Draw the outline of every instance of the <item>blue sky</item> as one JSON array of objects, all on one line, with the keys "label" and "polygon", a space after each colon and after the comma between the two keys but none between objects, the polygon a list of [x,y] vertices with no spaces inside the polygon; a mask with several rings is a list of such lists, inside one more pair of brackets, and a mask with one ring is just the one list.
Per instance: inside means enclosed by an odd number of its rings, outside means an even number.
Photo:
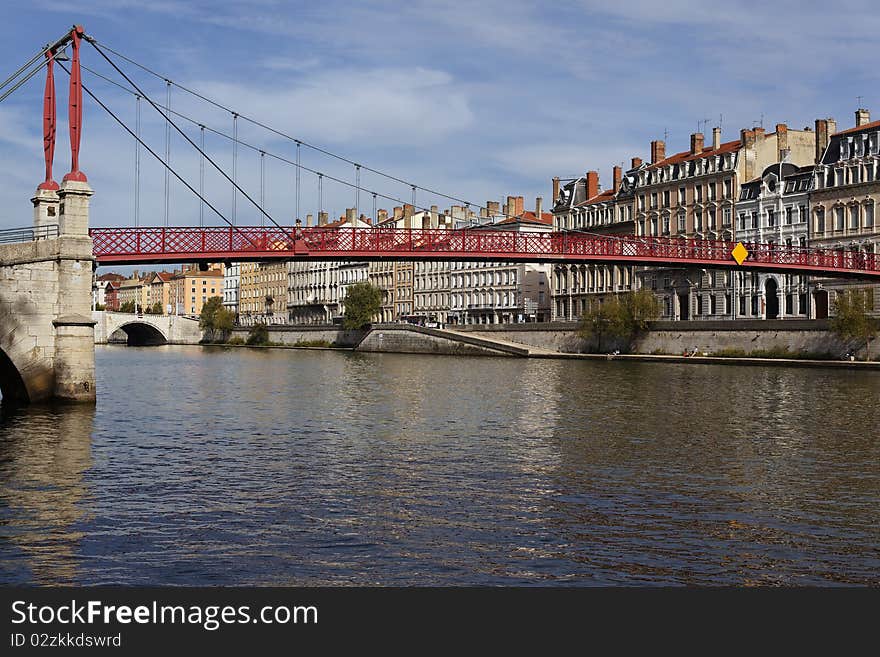
[{"label": "blue sky", "polygon": [[[649,142],[668,133],[667,153],[685,149],[699,121],[708,120],[707,131],[721,122],[725,141],[762,120],[768,129],[780,121],[801,129],[819,117],[834,116],[841,128],[852,126],[857,97],[880,118],[877,53],[880,13],[874,2],[699,2],[633,0],[554,3],[505,1],[459,2],[326,2],[129,0],[88,2],[35,0],[4,2],[3,77],[76,21],[98,40],[180,83],[287,133],[415,183],[478,203],[522,194],[530,208],[538,195],[549,201],[551,176],[569,177],[598,168],[601,182],[609,184],[612,166],[649,153]],[[43,80],[41,75],[0,105],[0,155],[6,174],[0,187],[1,227],[27,226],[31,215],[28,199],[42,178],[41,101]],[[132,225],[134,215],[134,142],[92,102],[86,99],[81,164],[95,190],[93,225]],[[266,158],[265,205],[275,219],[289,224],[294,212],[293,168]],[[164,219],[164,170],[142,152],[141,224],[161,224]],[[174,90],[172,106],[219,130],[232,131],[232,117]],[[84,82],[134,126],[134,98],[84,72]],[[199,202],[176,181],[171,188],[171,225],[198,223]],[[56,181],[68,170],[69,150],[66,133],[66,74],[59,70],[59,136],[56,154]],[[293,159],[294,143],[241,123],[240,137],[268,151]],[[238,159],[238,179],[255,198],[260,196],[260,156],[243,148]],[[194,185],[198,185],[199,157],[177,136],[172,141],[172,162]],[[327,182],[324,207],[336,216],[356,200],[352,190]],[[142,107],[143,135],[160,153],[164,151],[164,130],[154,110]],[[205,189],[222,212],[231,215],[232,189],[209,171]],[[304,151],[303,164],[354,181],[352,168]],[[407,200],[411,189],[364,173],[362,185]],[[302,174],[302,214],[317,210],[316,177]],[[208,137],[208,151],[231,172],[231,146],[225,139]],[[124,64],[151,97],[164,102],[164,84]],[[259,223],[259,214],[240,197],[235,205],[239,224]],[[83,63],[105,72],[110,71],[91,48],[84,46]],[[447,207],[451,202],[419,191],[417,204]],[[360,209],[369,213],[373,201],[363,192]]]}]

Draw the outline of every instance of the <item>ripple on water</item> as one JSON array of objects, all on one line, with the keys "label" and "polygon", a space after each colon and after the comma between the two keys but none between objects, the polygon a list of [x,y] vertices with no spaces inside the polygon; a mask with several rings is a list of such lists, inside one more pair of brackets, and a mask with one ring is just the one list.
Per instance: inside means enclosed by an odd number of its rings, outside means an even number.
[{"label": "ripple on water", "polygon": [[99,399],[96,408],[36,408],[4,413],[0,432],[0,583],[305,585],[328,584],[779,584],[880,583],[880,441],[877,436],[880,376],[874,372],[447,357],[165,347],[148,349],[98,348]]}]

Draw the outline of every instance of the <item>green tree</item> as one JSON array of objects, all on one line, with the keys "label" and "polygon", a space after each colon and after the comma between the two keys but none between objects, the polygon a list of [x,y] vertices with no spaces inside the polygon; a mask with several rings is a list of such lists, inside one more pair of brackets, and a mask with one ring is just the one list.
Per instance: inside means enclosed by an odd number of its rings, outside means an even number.
[{"label": "green tree", "polygon": [[631,292],[606,298],[602,303],[595,304],[582,317],[578,333],[584,339],[597,341],[597,351],[602,351],[602,337],[608,336],[625,342],[628,348],[636,336],[647,329],[650,322],[660,316],[660,302],[650,290],[643,289],[636,292]]},{"label": "green tree", "polygon": [[128,313],[135,313],[135,304],[134,300],[130,300],[125,302],[121,304],[119,308],[119,312]]},{"label": "green tree", "polygon": [[209,341],[216,341],[219,335],[220,341],[225,341],[228,337],[234,325],[235,317],[233,313],[222,306],[222,299],[217,296],[209,298],[204,304],[200,315],[199,324],[200,328],[207,333]]},{"label": "green tree", "polygon": [[344,300],[345,312],[343,323],[344,329],[360,329],[365,327],[371,322],[372,318],[381,309],[381,290],[377,287],[368,282],[360,282],[349,286]]},{"label": "green tree", "polygon": [[873,305],[873,291],[869,289],[851,289],[837,294],[833,304],[833,316],[830,320],[830,328],[840,339],[857,341],[865,345],[867,359],[870,360],[870,343],[877,336],[878,330],[877,322],[870,315]]},{"label": "green tree", "polygon": [[262,323],[256,323],[250,330],[247,339],[246,344],[251,345],[267,345],[269,341],[269,333],[267,325]]}]

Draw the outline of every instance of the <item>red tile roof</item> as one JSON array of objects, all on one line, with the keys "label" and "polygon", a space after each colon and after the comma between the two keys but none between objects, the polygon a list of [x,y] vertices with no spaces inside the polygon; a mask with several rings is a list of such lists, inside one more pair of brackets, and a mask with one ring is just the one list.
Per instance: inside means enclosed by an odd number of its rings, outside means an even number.
[{"label": "red tile roof", "polygon": [[[713,149],[711,145],[705,148],[699,154],[692,154],[689,150],[678,153],[666,158],[655,164],[651,164],[647,168],[651,169],[716,155],[720,155],[737,151],[741,148],[741,141],[737,140],[721,144],[718,149]],[[764,137],[769,137],[769,134]]]},{"label": "red tile roof", "polygon": [[877,128],[880,127],[880,120],[876,121],[859,126],[857,126],[840,131],[833,134],[838,135],[847,134],[869,129]]},{"label": "red tile roof", "polygon": [[525,211],[520,215],[513,217],[509,217],[497,223],[500,224],[510,224],[524,221],[522,222],[537,223],[547,225],[552,225],[553,221],[553,214],[542,212],[541,218],[538,218],[533,211]]}]

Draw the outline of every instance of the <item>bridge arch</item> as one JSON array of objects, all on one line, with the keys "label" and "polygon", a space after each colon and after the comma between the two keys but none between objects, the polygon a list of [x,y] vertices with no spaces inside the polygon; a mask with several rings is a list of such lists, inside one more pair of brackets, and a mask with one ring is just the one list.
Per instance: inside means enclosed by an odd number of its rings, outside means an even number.
[{"label": "bridge arch", "polygon": [[16,404],[21,403],[29,403],[30,397],[28,390],[19,368],[13,360],[4,350],[0,349],[0,392],[3,402]]},{"label": "bridge arch", "polygon": [[134,320],[125,322],[115,328],[110,334],[108,341],[113,342],[121,342],[124,334],[127,346],[154,346],[168,344],[170,341],[167,335],[161,329],[149,322],[138,320]]}]

